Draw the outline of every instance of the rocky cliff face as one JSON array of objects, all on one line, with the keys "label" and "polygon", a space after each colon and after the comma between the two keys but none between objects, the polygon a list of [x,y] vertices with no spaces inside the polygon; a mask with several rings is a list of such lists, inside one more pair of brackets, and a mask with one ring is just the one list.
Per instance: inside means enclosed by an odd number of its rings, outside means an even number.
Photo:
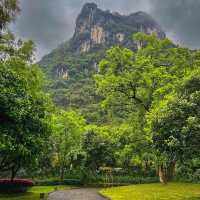
[{"label": "rocky cliff face", "polygon": [[[104,11],[98,8],[96,4],[92,3],[86,3],[83,7],[76,21],[76,26],[74,34],[72,38],[68,42],[64,43],[59,47],[43,58],[39,63],[51,77],[56,78],[63,78],[68,80],[72,77],[79,76],[83,71],[87,77],[86,72],[95,71],[97,70],[97,65],[100,59],[104,56],[105,50],[113,46],[117,45],[134,49],[140,44],[135,44],[132,40],[132,34],[139,32],[144,32],[148,34],[156,33],[160,38],[166,38],[165,34],[155,20],[149,15],[144,12],[138,12],[128,15],[121,15],[118,13],[113,13],[109,11]],[[63,68],[63,66],[67,66],[67,69]]]},{"label": "rocky cliff face", "polygon": [[68,71],[67,66],[62,64],[60,64],[56,65],[53,69],[53,74],[55,79],[63,79],[67,80],[68,78]]},{"label": "rocky cliff face", "polygon": [[76,23],[76,27],[74,35],[71,41],[71,46],[73,51],[78,52],[88,52],[92,49],[96,47],[103,46],[110,46],[115,45],[130,46],[132,43],[132,34],[138,32],[144,32],[151,35],[154,31],[161,38],[165,38],[165,34],[161,28],[152,17],[147,14],[143,12],[138,12],[127,16],[121,15],[117,13],[112,13],[109,11],[103,11],[97,7],[97,5],[93,3],[88,3],[84,5],[84,6],[80,14],[77,19]]}]

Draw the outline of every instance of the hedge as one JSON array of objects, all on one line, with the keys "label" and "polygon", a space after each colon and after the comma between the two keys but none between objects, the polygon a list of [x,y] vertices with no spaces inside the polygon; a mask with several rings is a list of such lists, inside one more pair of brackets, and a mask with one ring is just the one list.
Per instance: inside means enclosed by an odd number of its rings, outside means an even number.
[{"label": "hedge", "polygon": [[33,186],[34,184],[31,180],[17,179],[13,180],[7,179],[0,179],[0,193],[6,194],[19,193],[23,193],[27,191],[28,189],[29,188]]},{"label": "hedge", "polygon": [[35,185],[40,186],[48,186],[63,185],[72,185],[76,186],[81,185],[81,181],[78,179],[66,179],[62,181],[61,181],[57,179],[52,179],[48,180],[37,180],[35,181]]},{"label": "hedge", "polygon": [[64,185],[81,186],[79,185],[98,186],[109,186],[109,185],[113,186],[122,185],[137,184],[150,183],[154,183],[159,182],[159,178],[157,177],[140,177],[124,176],[126,177],[120,176],[115,176],[113,177],[113,181],[109,180],[109,183],[106,183],[105,178],[107,177],[103,176],[91,176],[90,178],[80,179],[66,179],[62,181],[58,180],[59,179],[40,180],[35,181],[35,184],[39,186],[45,186]]}]

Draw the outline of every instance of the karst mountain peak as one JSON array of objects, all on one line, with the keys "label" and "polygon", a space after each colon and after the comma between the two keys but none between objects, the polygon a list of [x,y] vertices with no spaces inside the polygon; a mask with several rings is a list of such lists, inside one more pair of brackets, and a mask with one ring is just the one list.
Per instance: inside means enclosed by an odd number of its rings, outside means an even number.
[{"label": "karst mountain peak", "polygon": [[143,11],[139,11],[135,13],[128,15],[122,15],[117,12],[103,11],[102,9],[98,8],[97,4],[93,3],[86,3],[83,7],[76,21],[76,25],[75,32],[71,41],[71,46],[73,51],[78,52],[88,52],[94,48],[101,46],[111,46],[115,45],[130,46],[132,43],[132,34],[138,32],[144,32],[148,34],[155,32],[160,38],[164,38],[165,34],[162,29],[156,21],[149,15]]}]

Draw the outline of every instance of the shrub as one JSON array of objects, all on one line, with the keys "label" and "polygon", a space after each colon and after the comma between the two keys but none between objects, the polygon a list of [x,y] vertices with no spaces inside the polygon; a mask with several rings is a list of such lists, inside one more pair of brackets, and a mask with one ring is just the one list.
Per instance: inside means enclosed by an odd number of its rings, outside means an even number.
[{"label": "shrub", "polygon": [[119,176],[115,175],[111,176],[100,175],[94,174],[90,172],[88,172],[84,174],[84,175],[80,180],[83,185],[87,184],[89,185],[93,184],[100,185],[107,185],[105,184],[112,185],[122,185],[137,184],[154,183],[160,182],[158,177],[149,177],[137,176],[139,177],[133,176]]},{"label": "shrub", "polygon": [[97,181],[93,182],[89,182],[88,184],[89,186],[102,187],[119,186],[124,186],[134,184],[142,184],[155,183],[159,182],[159,178],[157,177],[127,177],[129,176],[124,177],[120,177],[114,176],[112,181],[111,182],[111,178],[108,182],[104,180],[106,178],[104,177],[98,177],[100,178],[95,180]]},{"label": "shrub", "polygon": [[40,186],[49,186],[64,185],[73,185],[77,186],[82,184],[81,183],[79,179],[65,179],[62,181],[58,179],[50,179],[48,180],[37,180],[35,183],[35,185]]},{"label": "shrub", "polygon": [[196,171],[193,176],[193,180],[196,182],[200,183],[200,169],[196,170]]},{"label": "shrub", "polygon": [[33,182],[29,180],[17,179],[13,180],[5,179],[0,179],[0,193],[5,193],[9,194],[16,193],[23,193],[27,191],[28,189],[28,188],[33,186]]},{"label": "shrub", "polygon": [[186,182],[200,183],[200,169],[195,169],[197,170],[192,169],[192,167],[187,165],[184,165],[180,167],[177,170],[177,171],[176,175],[174,179],[175,181]]}]

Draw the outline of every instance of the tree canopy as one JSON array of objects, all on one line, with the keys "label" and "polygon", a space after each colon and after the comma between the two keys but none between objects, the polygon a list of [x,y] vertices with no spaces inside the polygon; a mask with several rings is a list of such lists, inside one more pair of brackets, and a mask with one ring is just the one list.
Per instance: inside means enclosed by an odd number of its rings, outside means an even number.
[{"label": "tree canopy", "polygon": [[11,22],[11,21],[15,19],[16,16],[19,12],[20,11],[19,6],[19,1],[17,0],[1,0],[0,5],[0,30],[6,27],[7,24]]},{"label": "tree canopy", "polygon": [[[118,47],[114,47],[107,51],[106,58],[102,60],[99,66],[99,73],[95,76],[98,93],[104,96],[103,106],[115,112],[123,113],[130,113],[128,117],[135,115],[139,118],[141,116],[140,126],[141,134],[146,135],[147,141],[152,142],[152,150],[161,154],[156,154],[158,165],[162,166],[171,163],[171,170],[163,172],[164,167],[160,168],[162,175],[165,173],[166,177],[168,172],[172,175],[176,162],[189,154],[191,160],[193,155],[197,154],[196,148],[199,143],[198,124],[198,80],[199,70],[198,66],[199,62],[199,52],[193,52],[186,48],[182,48],[174,45],[169,39],[160,40],[154,35],[146,35],[142,33],[134,34],[134,40],[139,46],[138,51],[134,52],[129,49]],[[167,181],[165,177],[161,177],[163,181]]]},{"label": "tree canopy", "polygon": [[[36,159],[45,145],[45,140],[47,140],[50,133],[50,128],[48,122],[50,112],[51,102],[48,96],[44,91],[44,85],[45,79],[43,74],[37,65],[32,64],[32,60],[34,49],[34,44],[30,41],[24,42],[20,41],[16,41],[15,37],[10,33],[6,33],[0,36],[0,123],[0,169],[1,173],[10,171],[12,180],[16,175],[20,168],[26,169],[35,163]],[[2,20],[0,26],[4,26],[13,18],[16,11],[18,10],[16,1],[10,0],[6,0],[0,3],[0,12],[2,16],[0,18]]]}]

